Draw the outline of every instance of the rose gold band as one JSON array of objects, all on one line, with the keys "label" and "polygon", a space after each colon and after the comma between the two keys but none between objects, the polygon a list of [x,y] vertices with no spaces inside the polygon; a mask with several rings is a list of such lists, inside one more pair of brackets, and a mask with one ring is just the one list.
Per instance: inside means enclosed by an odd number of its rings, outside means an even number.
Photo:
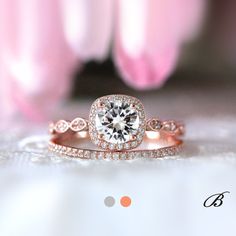
[{"label": "rose gold band", "polygon": [[49,125],[49,132],[53,135],[49,143],[49,150],[67,156],[75,158],[90,159],[111,159],[115,160],[121,159],[125,160],[134,159],[135,157],[156,158],[168,156],[172,156],[178,154],[182,147],[182,141],[178,139],[179,136],[184,134],[184,128],[183,124],[173,121],[161,121],[158,119],[148,119],[146,122],[146,135],[145,139],[147,144],[151,144],[164,142],[165,144],[160,145],[157,147],[151,148],[147,147],[142,149],[132,150],[110,151],[112,150],[101,150],[94,148],[90,148],[76,147],[72,143],[91,142],[88,131],[88,121],[79,117],[71,121],[60,120],[56,122]]},{"label": "rose gold band", "polygon": [[84,144],[84,141],[92,143],[90,142],[88,132],[84,131],[76,133],[72,131],[68,131],[67,133],[61,134],[58,133],[53,135],[52,139],[49,142],[49,150],[59,154],[74,158],[89,159],[100,159],[123,160],[128,160],[136,158],[158,158],[168,156],[172,156],[177,154],[181,151],[182,147],[182,141],[177,139],[173,136],[163,137],[161,138],[157,135],[150,138],[146,137],[146,143],[150,144],[159,143],[164,141],[165,144],[159,145],[161,147],[155,148],[150,148],[140,149],[119,151],[99,150],[95,148],[89,148],[75,147],[75,145],[69,143],[75,143],[79,144],[80,142]]},{"label": "rose gold band", "polygon": [[[152,118],[147,120],[146,121],[146,131],[154,131],[166,133],[168,135],[175,136],[175,137],[183,135],[185,131],[184,129],[184,125],[182,123],[174,121],[175,120],[169,120],[161,121],[160,119],[156,118]],[[66,132],[69,130],[76,132],[84,131],[88,131],[89,127],[89,123],[86,119],[79,117],[78,117],[71,121],[61,120],[60,120],[54,123],[52,122],[49,126],[49,132],[52,134],[60,133],[61,134]]]}]

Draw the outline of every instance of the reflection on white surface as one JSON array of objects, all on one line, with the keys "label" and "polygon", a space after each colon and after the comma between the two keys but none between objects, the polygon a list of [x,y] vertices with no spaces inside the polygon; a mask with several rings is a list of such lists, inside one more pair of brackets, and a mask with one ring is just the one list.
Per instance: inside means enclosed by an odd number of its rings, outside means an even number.
[{"label": "reflection on white surface", "polygon": [[160,134],[157,132],[152,131],[148,131],[146,132],[147,138],[152,139],[159,139],[160,138]]},{"label": "reflection on white surface", "polygon": [[[53,222],[53,217],[55,217],[58,205],[58,198],[60,195],[60,189],[55,182],[41,181],[41,180],[32,182],[31,180],[25,180],[14,186],[14,189],[10,188],[8,194],[2,194],[1,201],[1,214],[0,212],[1,219],[0,223],[1,235],[44,235],[50,227]],[[12,181],[9,181],[8,184],[13,184]]]}]

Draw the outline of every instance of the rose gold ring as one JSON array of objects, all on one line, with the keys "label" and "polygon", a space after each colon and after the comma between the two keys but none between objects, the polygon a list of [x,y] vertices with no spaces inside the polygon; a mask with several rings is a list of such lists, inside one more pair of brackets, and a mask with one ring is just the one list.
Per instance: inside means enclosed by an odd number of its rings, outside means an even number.
[{"label": "rose gold ring", "polygon": [[71,157],[77,157],[87,159],[132,159],[138,157],[151,157],[155,158],[174,155],[178,154],[182,147],[183,141],[179,139],[184,133],[184,124],[171,120],[167,120],[163,121],[157,118],[146,119],[144,108],[141,102],[136,98],[125,95],[108,95],[95,100],[90,109],[89,120],[79,117],[71,121],[64,120],[60,120],[56,122],[52,122],[49,126],[49,131],[52,136],[49,142],[49,150]]}]

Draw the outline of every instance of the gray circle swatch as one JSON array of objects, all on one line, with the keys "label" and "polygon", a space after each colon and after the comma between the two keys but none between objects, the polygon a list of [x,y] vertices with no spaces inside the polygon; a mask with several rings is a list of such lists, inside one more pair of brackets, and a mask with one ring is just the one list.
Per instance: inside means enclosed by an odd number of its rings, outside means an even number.
[{"label": "gray circle swatch", "polygon": [[109,196],[105,198],[104,201],[105,206],[110,207],[112,207],[115,203],[115,199],[111,196]]}]

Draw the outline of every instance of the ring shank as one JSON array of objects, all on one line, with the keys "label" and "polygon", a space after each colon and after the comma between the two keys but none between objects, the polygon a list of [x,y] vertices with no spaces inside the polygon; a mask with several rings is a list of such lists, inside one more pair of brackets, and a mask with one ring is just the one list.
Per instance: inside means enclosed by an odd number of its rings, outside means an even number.
[{"label": "ring shank", "polygon": [[142,144],[137,148],[132,150],[112,151],[101,150],[96,147],[90,140],[89,135],[87,131],[74,132],[71,130],[66,131],[68,132],[62,133],[54,133],[49,143],[49,150],[67,156],[76,158],[89,159],[133,159],[137,157],[153,158],[157,158],[166,156],[170,156],[178,154],[182,147],[182,141],[178,139],[174,136],[165,134],[160,132],[146,131]]}]

